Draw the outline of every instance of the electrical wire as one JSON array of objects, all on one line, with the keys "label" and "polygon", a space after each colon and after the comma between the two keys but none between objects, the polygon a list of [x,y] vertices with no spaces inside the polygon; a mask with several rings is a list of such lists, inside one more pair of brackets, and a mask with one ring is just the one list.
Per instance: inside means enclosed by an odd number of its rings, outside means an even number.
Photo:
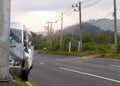
[{"label": "electrical wire", "polygon": [[81,1],[81,3],[86,3],[92,0],[83,0],[85,1]]},{"label": "electrical wire", "polygon": [[[73,9],[72,6],[69,6],[66,10],[61,13],[65,14],[67,13],[72,10],[70,9]],[[81,3],[86,3],[92,0],[83,0],[85,1],[81,1]],[[96,3],[99,1],[101,0],[96,0],[98,1]]]},{"label": "electrical wire", "polygon": [[[72,12],[70,11],[73,10],[72,6],[70,6],[64,11],[60,13],[63,13],[65,16],[66,14],[71,15]],[[97,0],[97,1],[86,7],[83,8],[86,8],[91,7],[92,6],[99,2],[101,0]],[[80,2],[85,3],[86,3],[92,0],[85,0]],[[69,14],[69,12],[70,12],[70,13]]]},{"label": "electrical wire", "polygon": [[72,11],[70,12],[64,16],[68,17],[75,11]]},{"label": "electrical wire", "polygon": [[64,14],[68,12],[68,11],[72,9],[72,6],[69,6],[67,9],[62,12]]},{"label": "electrical wire", "polygon": [[[63,12],[64,14],[64,16],[65,14],[67,18],[69,16],[74,12],[70,10],[73,10],[71,8],[73,7],[71,6],[69,7]],[[91,7],[92,6],[96,4],[100,1],[102,0],[98,0],[88,6],[84,7],[85,8]],[[85,3],[86,3],[92,0],[85,0],[80,2]],[[108,17],[109,14],[108,13],[106,17],[105,15],[105,18]],[[111,15],[111,12],[110,13]]]},{"label": "electrical wire", "polygon": [[98,0],[93,3],[87,6],[82,8],[83,9],[91,7],[101,1],[102,0]]},{"label": "electrical wire", "polygon": [[[73,12],[73,10],[72,6],[69,6],[67,9],[62,12],[66,17],[70,16]],[[105,16],[105,17],[99,19],[101,19],[99,22],[95,22],[98,24],[104,20],[105,19],[110,18],[108,17],[112,18],[113,11],[111,12],[106,15]],[[83,9],[86,8],[90,7],[96,4],[100,1],[102,0],[96,0],[96,1],[89,5],[85,7],[83,7]],[[86,3],[91,1],[93,0],[83,0],[85,1],[81,1],[81,3]],[[103,20],[102,21],[102,19],[103,19]]]},{"label": "electrical wire", "polygon": [[74,10],[72,8],[67,11],[63,13],[65,15]]},{"label": "electrical wire", "polygon": [[[101,20],[93,24],[97,24],[95,25],[99,24],[105,20],[103,19],[109,19],[113,18],[112,13],[113,15],[113,11],[111,11],[104,16],[105,17],[100,18]],[[98,20],[99,20],[99,19],[98,18]],[[107,23],[107,22],[106,21],[106,23]]]}]

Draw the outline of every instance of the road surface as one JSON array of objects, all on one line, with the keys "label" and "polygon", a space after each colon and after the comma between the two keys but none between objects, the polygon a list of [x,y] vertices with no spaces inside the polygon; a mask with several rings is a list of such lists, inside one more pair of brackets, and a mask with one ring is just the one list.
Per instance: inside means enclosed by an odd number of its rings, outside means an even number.
[{"label": "road surface", "polygon": [[67,56],[53,55],[40,55],[36,54],[34,64],[34,66],[29,76],[29,80],[33,85],[34,86],[120,86],[120,61],[116,60],[112,60],[94,59],[86,59],[78,57]]}]

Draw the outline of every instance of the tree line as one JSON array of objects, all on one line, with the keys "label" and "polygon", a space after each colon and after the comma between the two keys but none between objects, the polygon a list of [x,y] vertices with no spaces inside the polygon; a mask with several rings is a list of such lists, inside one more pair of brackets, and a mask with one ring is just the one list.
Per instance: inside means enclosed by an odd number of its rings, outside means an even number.
[{"label": "tree line", "polygon": [[[98,51],[96,50],[101,51],[106,51],[104,50],[111,48],[115,48],[113,47],[114,39],[114,32],[110,31],[103,31],[102,33],[96,34],[92,35],[94,34],[83,34],[83,51],[93,51],[95,50]],[[44,36],[40,34],[38,35],[34,33],[32,33],[33,35],[34,42],[35,48],[36,50],[40,50],[55,51],[60,51],[60,36],[54,36],[52,39],[52,46],[50,49],[50,42],[47,38],[47,36]],[[68,47],[70,41],[74,43],[79,41],[79,34],[65,33],[63,35],[62,50],[63,51],[68,51],[69,47],[69,45]],[[72,47],[72,51],[75,52],[77,52],[78,48],[78,46],[77,45],[73,45]],[[120,41],[120,38],[119,39]]]}]

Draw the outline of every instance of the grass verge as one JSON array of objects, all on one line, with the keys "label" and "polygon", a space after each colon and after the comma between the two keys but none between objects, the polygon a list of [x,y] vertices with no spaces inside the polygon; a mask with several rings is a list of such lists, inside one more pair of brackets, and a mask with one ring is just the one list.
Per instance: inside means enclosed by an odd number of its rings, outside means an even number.
[{"label": "grass verge", "polygon": [[120,53],[110,52],[106,53],[102,52],[91,51],[81,52],[82,53],[78,52],[72,52],[68,53],[70,52],[56,51],[44,51],[38,50],[36,51],[40,54],[47,54],[60,55],[73,56],[81,56],[79,57],[84,56],[93,55],[97,54],[98,56],[98,57],[102,58],[113,59],[120,59]]},{"label": "grass verge", "polygon": [[101,58],[114,59],[119,59],[120,61],[120,53],[114,53],[116,52],[112,53],[104,53],[100,55]]},{"label": "grass verge", "polygon": [[49,54],[60,55],[73,56],[81,56],[79,57],[83,56],[92,55],[96,53],[97,52],[92,51],[80,52],[72,52],[68,53],[70,52],[60,51],[44,51],[38,50],[36,51],[40,54]]}]

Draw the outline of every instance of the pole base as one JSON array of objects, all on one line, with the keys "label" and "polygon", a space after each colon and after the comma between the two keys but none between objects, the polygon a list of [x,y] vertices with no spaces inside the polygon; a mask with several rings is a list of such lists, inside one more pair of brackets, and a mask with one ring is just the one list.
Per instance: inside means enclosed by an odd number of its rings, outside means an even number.
[{"label": "pole base", "polygon": [[12,81],[13,79],[9,72],[9,69],[6,67],[0,67],[0,82],[8,81]]}]

